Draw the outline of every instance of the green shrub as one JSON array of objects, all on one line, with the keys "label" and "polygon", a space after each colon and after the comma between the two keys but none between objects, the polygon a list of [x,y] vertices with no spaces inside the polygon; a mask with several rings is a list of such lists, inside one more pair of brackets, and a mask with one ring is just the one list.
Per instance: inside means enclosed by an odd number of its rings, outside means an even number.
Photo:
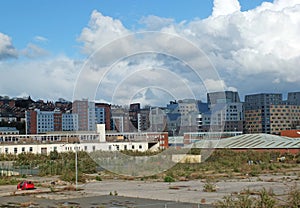
[{"label": "green shrub", "polygon": [[288,202],[287,206],[291,208],[299,208],[300,206],[300,189],[297,188],[297,184],[296,183],[293,187],[292,186],[288,195]]},{"label": "green shrub", "polygon": [[102,181],[102,179],[98,174],[95,179],[98,181]]},{"label": "green shrub", "polygon": [[171,176],[168,175],[164,177],[164,182],[170,182],[168,183],[172,182],[175,182],[175,179]]},{"label": "green shrub", "polygon": [[274,196],[273,191],[270,190],[269,193],[264,187],[259,193],[259,197],[256,204],[256,207],[267,208],[272,208],[274,207],[276,202],[274,198],[272,197]]}]

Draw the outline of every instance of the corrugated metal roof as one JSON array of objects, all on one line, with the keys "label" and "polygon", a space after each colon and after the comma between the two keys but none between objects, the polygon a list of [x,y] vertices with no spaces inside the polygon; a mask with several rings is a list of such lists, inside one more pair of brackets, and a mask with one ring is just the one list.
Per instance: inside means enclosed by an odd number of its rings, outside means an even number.
[{"label": "corrugated metal roof", "polygon": [[208,140],[210,139],[197,141],[194,145],[195,146],[199,148],[211,148],[212,146],[215,148],[221,148],[244,149],[280,149],[284,148],[287,149],[291,149],[300,148],[300,138],[291,138],[273,135],[265,134],[243,134],[245,135],[240,135],[228,138],[226,138],[218,140]]}]

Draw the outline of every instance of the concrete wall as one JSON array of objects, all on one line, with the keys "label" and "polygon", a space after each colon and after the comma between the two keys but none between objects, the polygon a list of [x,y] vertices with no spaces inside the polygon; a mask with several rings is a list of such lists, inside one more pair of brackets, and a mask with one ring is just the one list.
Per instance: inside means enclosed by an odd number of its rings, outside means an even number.
[{"label": "concrete wall", "polygon": [[172,161],[176,163],[201,163],[201,155],[195,155],[179,154],[176,154],[172,155]]}]

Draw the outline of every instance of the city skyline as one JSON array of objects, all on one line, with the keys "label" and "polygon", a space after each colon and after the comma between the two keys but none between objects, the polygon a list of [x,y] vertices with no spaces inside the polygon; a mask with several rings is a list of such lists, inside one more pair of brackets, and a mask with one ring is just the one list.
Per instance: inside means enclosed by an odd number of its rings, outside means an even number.
[{"label": "city skyline", "polygon": [[[300,88],[298,72],[300,56],[299,26],[300,18],[297,14],[300,9],[300,0],[286,1],[282,0],[270,1],[244,1],[230,0],[222,1],[218,0],[205,2],[191,1],[187,3],[155,2],[150,3],[134,1],[133,4],[102,1],[93,1],[83,5],[76,1],[67,2],[70,8],[66,14],[65,7],[59,7],[60,3],[47,1],[41,5],[32,0],[24,3],[17,3],[13,1],[2,2],[0,28],[0,65],[1,77],[0,94],[16,97],[24,95],[30,95],[35,99],[45,99],[56,100],[61,97],[72,100],[74,89],[76,81],[85,62],[92,53],[114,39],[138,32],[157,31],[179,36],[191,42],[201,50],[212,64],[219,76],[219,80],[193,80],[193,75],[185,76],[187,69],[180,61],[159,55],[132,57],[121,60],[115,65],[108,81],[123,82],[122,78],[117,75],[128,72],[134,68],[150,68],[155,70],[144,71],[144,76],[134,76],[129,79],[131,86],[137,86],[130,98],[133,102],[138,101],[155,105],[166,103],[170,100],[186,99],[186,91],[179,92],[179,96],[173,97],[167,90],[172,87],[168,76],[163,69],[168,68],[179,77],[175,84],[180,85],[185,83],[192,89],[200,92],[194,98],[204,100],[207,92],[217,91],[221,88],[225,90],[237,90],[243,99],[245,95],[262,92],[269,93],[281,93],[285,95]],[[144,77],[148,78],[149,73],[153,77],[166,80],[163,90],[156,88],[143,88]],[[110,103],[110,99],[101,93],[110,91],[109,87],[114,86],[108,84],[95,95],[96,100]],[[118,101],[128,103],[127,84],[124,92],[120,90]],[[90,74],[87,79],[93,81],[94,75]]]},{"label": "city skyline", "polygon": [[[225,91],[220,91],[210,92],[205,95],[206,99],[204,100],[194,99],[190,97],[182,98],[184,99],[174,100],[169,100],[165,103],[164,103],[160,106],[156,106],[148,104],[149,103],[133,102],[129,104],[133,104],[138,103],[144,108],[151,107],[164,107],[171,103],[190,100],[199,101],[205,104],[209,104],[208,100],[207,99],[208,94],[212,94],[217,93],[222,97],[225,98],[227,92],[232,93],[230,92],[237,93],[238,97],[241,100],[238,102],[244,103],[245,101],[245,97],[254,95],[273,94],[280,94],[282,98],[282,101],[287,101],[288,99],[288,94],[299,93],[300,93],[300,90],[297,91],[295,90],[288,92],[285,94],[281,92],[263,92],[251,93],[244,95],[244,97],[240,96],[240,95],[239,91],[233,91],[227,90]],[[90,100],[86,98],[84,98],[73,100],[68,100],[64,98],[58,98],[57,100],[45,99],[33,99],[30,95],[21,97],[23,96],[18,96],[0,95],[0,100],[10,100],[27,99],[31,99],[35,102],[42,102],[46,103],[51,102],[49,103],[61,102],[72,103],[78,101],[87,101],[96,103],[101,104],[109,105],[117,107],[122,107],[129,108],[129,105],[120,103],[108,103],[97,100]]]}]

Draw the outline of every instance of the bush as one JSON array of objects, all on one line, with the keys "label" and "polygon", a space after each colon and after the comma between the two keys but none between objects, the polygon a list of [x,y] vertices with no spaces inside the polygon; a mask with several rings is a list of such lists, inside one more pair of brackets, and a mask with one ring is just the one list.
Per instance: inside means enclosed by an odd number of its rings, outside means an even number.
[{"label": "bush", "polygon": [[245,190],[243,195],[240,195],[236,197],[234,195],[226,196],[223,197],[223,200],[219,201],[215,204],[217,206],[215,207],[226,208],[238,208],[242,207],[245,208],[271,208],[275,207],[277,201],[273,198],[273,192],[271,191],[268,192],[264,187],[262,190],[258,192],[258,198],[254,197],[251,197],[251,193],[249,190]]},{"label": "bush", "polygon": [[95,179],[98,181],[102,181],[102,178],[101,177],[97,175]]},{"label": "bush", "polygon": [[19,181],[15,178],[7,177],[0,177],[0,185],[17,185]]},{"label": "bush", "polygon": [[175,182],[175,179],[171,176],[168,175],[164,177],[164,182],[170,182],[168,183],[172,182]]},{"label": "bush", "polygon": [[297,187],[297,184],[295,184],[291,189],[289,193],[288,200],[288,207],[292,208],[296,208],[300,207],[300,191]]},{"label": "bush", "polygon": [[259,193],[259,199],[257,201],[256,207],[267,208],[272,208],[274,207],[276,202],[274,198],[273,197],[274,195],[272,191],[270,191],[268,192],[264,187]]}]

